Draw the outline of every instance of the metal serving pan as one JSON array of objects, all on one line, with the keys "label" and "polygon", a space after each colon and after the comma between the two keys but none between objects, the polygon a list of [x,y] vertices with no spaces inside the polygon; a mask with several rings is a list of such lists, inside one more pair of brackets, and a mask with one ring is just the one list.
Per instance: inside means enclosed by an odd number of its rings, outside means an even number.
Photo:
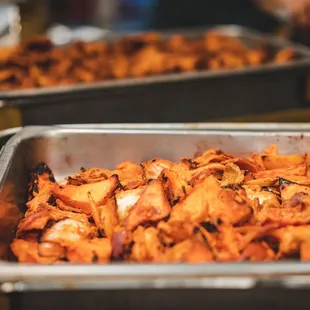
[{"label": "metal serving pan", "polygon": [[[284,131],[249,131],[249,127],[245,130],[212,130],[179,128],[175,129],[131,129],[108,128],[103,125],[65,126],[40,126],[26,127],[9,140],[1,152],[0,161],[0,245],[3,259],[0,263],[0,291],[8,294],[14,309],[54,309],[54,301],[59,309],[66,309],[71,306],[77,309],[97,309],[99,303],[113,309],[121,308],[142,309],[146,306],[150,309],[180,309],[184,308],[199,309],[204,306],[221,309],[228,307],[235,309],[249,305],[255,309],[274,309],[275,305],[287,310],[310,302],[309,294],[302,290],[310,288],[310,263],[302,263],[290,261],[278,263],[223,263],[188,265],[184,264],[133,264],[89,265],[60,265],[50,266],[18,264],[4,260],[6,247],[13,235],[14,228],[18,222],[19,210],[24,203],[27,185],[27,176],[30,170],[39,161],[46,161],[59,180],[76,171],[82,166],[91,166],[112,167],[118,162],[126,159],[140,161],[158,156],[177,161],[182,156],[191,156],[198,150],[213,147],[219,147],[236,154],[245,154],[254,151],[259,151],[272,143],[277,143],[282,153],[304,152],[310,149],[310,128],[304,125],[305,131],[288,130]],[[282,289],[289,289],[285,294]]]},{"label": "metal serving pan", "polygon": [[[305,84],[310,65],[310,52],[308,48],[237,26],[220,26],[215,28],[223,34],[237,38],[249,46],[256,46],[262,42],[266,42],[274,50],[289,47],[296,51],[301,59],[281,65],[269,64],[263,66],[230,70],[195,72],[110,81],[64,87],[54,87],[37,89],[6,91],[0,92],[0,97],[3,106],[16,106],[20,109],[23,120],[23,125],[44,125],[68,123],[119,123],[182,122],[205,121],[223,117],[269,112],[302,106],[308,98],[306,98]],[[165,33],[166,38],[178,32],[188,36],[199,36],[207,29],[192,31],[181,31]],[[120,37],[112,34],[104,38],[108,41]]]}]

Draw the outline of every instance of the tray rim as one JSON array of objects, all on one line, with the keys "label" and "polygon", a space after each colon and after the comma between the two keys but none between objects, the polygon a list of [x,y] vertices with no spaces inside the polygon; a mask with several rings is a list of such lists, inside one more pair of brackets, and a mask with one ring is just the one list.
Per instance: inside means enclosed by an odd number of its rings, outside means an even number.
[{"label": "tray rim", "polygon": [[[284,131],[310,131],[310,123],[302,122],[304,123],[280,123],[272,122],[268,123],[258,122],[254,123],[244,122],[201,122],[190,122],[186,123],[110,123],[102,124],[98,123],[80,124],[67,124],[53,125],[54,127],[69,128],[75,129],[76,127],[81,129],[86,128],[90,129],[94,128],[105,129],[122,129],[126,130],[130,129],[145,130],[156,130],[160,129],[167,130],[212,130],[235,131],[260,131],[264,132],[269,131],[277,131],[275,132]],[[36,127],[34,126],[25,126],[28,127]]]},{"label": "tray rim", "polygon": [[198,264],[120,264],[98,265],[32,265],[0,262],[0,291],[7,293],[15,291],[75,290],[84,289],[142,289],[151,288],[155,289],[180,288],[243,289],[253,289],[259,287],[290,289],[310,289],[310,263],[290,262],[264,263],[220,263]]},{"label": "tray rim", "polygon": [[261,132],[272,131],[278,132],[281,131],[310,131],[310,123],[304,122],[287,122],[283,123],[271,122],[266,123],[258,122],[250,123],[252,122],[188,122],[186,123],[84,123],[68,124],[46,125],[32,125],[5,129],[0,131],[0,138],[9,135],[19,133],[25,129],[41,127],[48,128],[83,129],[114,129],[131,130],[129,129],[138,130],[207,130],[240,131],[263,131]]},{"label": "tray rim", "polygon": [[[235,124],[231,123],[226,124],[214,123],[179,123],[177,124],[91,124],[74,124],[47,126],[26,126],[17,131],[0,150],[0,191],[2,181],[6,174],[8,166],[17,146],[22,140],[43,135],[47,132],[53,130],[66,132],[85,133],[98,132],[116,134],[181,134],[195,134],[199,135],[210,134],[218,134],[231,132],[232,134],[256,135],[260,136],[271,133],[285,135],[291,135],[310,134],[310,124],[302,123],[302,130],[295,128],[296,124],[284,124],[280,125],[276,123],[271,123],[268,129],[264,123],[258,123],[255,125],[248,123]],[[266,128],[264,131],[262,128]]]}]

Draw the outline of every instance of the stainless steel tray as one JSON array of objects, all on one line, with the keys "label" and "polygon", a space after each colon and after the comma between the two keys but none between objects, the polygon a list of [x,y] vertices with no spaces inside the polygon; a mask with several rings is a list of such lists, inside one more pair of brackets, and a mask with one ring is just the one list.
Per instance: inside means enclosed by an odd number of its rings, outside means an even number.
[{"label": "stainless steel tray", "polygon": [[[0,225],[0,245],[8,244],[17,221],[11,215],[19,215],[16,211],[24,202],[28,172],[40,160],[46,161],[59,179],[78,170],[82,166],[97,166],[112,167],[118,162],[126,159],[140,161],[158,156],[177,161],[182,156],[191,156],[198,150],[213,147],[219,147],[236,154],[243,154],[254,151],[259,151],[272,143],[277,143],[282,153],[303,152],[309,150],[310,140],[309,126],[303,133],[296,128],[284,131],[249,131],[250,124],[245,130],[241,131],[237,127],[233,130],[197,130],[182,128],[180,124],[178,129],[143,129],[141,125],[139,129],[110,129],[105,126],[93,125],[27,127],[10,139],[2,151],[0,158],[0,208],[10,208],[9,212],[1,212]],[[145,264],[77,265],[51,266],[27,265],[1,260],[0,265],[0,290],[4,292],[42,291],[61,290],[136,289],[208,288],[219,289],[251,289],[259,287],[290,288],[310,288],[310,264],[295,262],[259,263],[222,263],[190,265],[182,264],[171,265]]]},{"label": "stainless steel tray", "polygon": [[[209,70],[201,72],[196,72],[172,74],[156,76],[157,77],[131,78],[115,81],[106,81],[89,84],[81,84],[69,86],[57,86],[41,88],[6,91],[0,91],[0,99],[13,99],[45,95],[62,95],[89,90],[96,90],[104,88],[109,88],[150,84],[168,82],[175,82],[184,80],[199,79],[209,77],[218,77],[230,75],[236,76],[246,74],[258,72],[266,72],[282,70],[282,69],[297,68],[306,66],[310,67],[310,50],[302,45],[294,44],[271,35],[264,34],[240,26],[232,25],[227,26],[218,26],[210,29],[180,30],[171,32],[164,32],[163,36],[168,38],[177,33],[183,34],[188,37],[197,37],[209,30],[216,30],[225,35],[237,38],[249,46],[258,46],[258,44],[265,43],[275,50],[291,47],[301,58],[281,65],[267,64],[256,67],[250,67],[233,70],[218,70],[220,71]],[[115,35],[109,33],[102,39],[106,41],[112,41],[121,38],[124,34]]]}]

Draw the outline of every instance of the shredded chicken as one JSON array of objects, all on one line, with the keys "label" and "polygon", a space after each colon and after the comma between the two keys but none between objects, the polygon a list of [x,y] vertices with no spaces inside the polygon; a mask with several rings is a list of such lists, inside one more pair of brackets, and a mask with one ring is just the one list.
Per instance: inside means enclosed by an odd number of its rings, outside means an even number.
[{"label": "shredded chicken", "polygon": [[[193,158],[182,158],[179,163],[159,158],[152,159],[139,164],[128,161],[118,164],[114,170],[96,168],[82,169],[79,173],[68,177],[65,183],[56,182],[51,169],[44,163],[39,163],[30,178],[29,193],[24,217],[19,223],[11,248],[18,261],[22,263],[52,264],[61,262],[82,263],[106,263],[117,260],[132,262],[155,263],[185,262],[190,263],[237,261],[270,261],[290,258],[310,261],[310,186],[309,153],[305,154],[279,155],[276,144],[258,154],[252,154],[246,158],[239,158],[218,149],[211,149]],[[176,48],[183,41],[179,38],[172,42],[172,48]]]}]

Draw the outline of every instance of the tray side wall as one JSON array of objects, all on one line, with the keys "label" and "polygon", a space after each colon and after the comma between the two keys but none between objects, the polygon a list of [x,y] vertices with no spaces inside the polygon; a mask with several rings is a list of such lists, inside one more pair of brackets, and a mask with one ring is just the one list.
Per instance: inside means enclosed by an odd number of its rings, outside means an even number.
[{"label": "tray side wall", "polygon": [[304,69],[292,72],[288,71],[242,75],[238,75],[234,77],[219,77],[212,79],[207,78],[194,80],[186,80],[175,83],[161,83],[145,85],[141,87],[128,87],[90,92],[85,92],[79,95],[72,94],[65,97],[38,97],[30,103],[19,105],[23,119],[23,125],[41,125],[85,123],[140,123],[189,122],[202,122],[227,117],[274,112],[292,108],[298,108],[304,106],[307,98],[305,89],[306,73]]}]

